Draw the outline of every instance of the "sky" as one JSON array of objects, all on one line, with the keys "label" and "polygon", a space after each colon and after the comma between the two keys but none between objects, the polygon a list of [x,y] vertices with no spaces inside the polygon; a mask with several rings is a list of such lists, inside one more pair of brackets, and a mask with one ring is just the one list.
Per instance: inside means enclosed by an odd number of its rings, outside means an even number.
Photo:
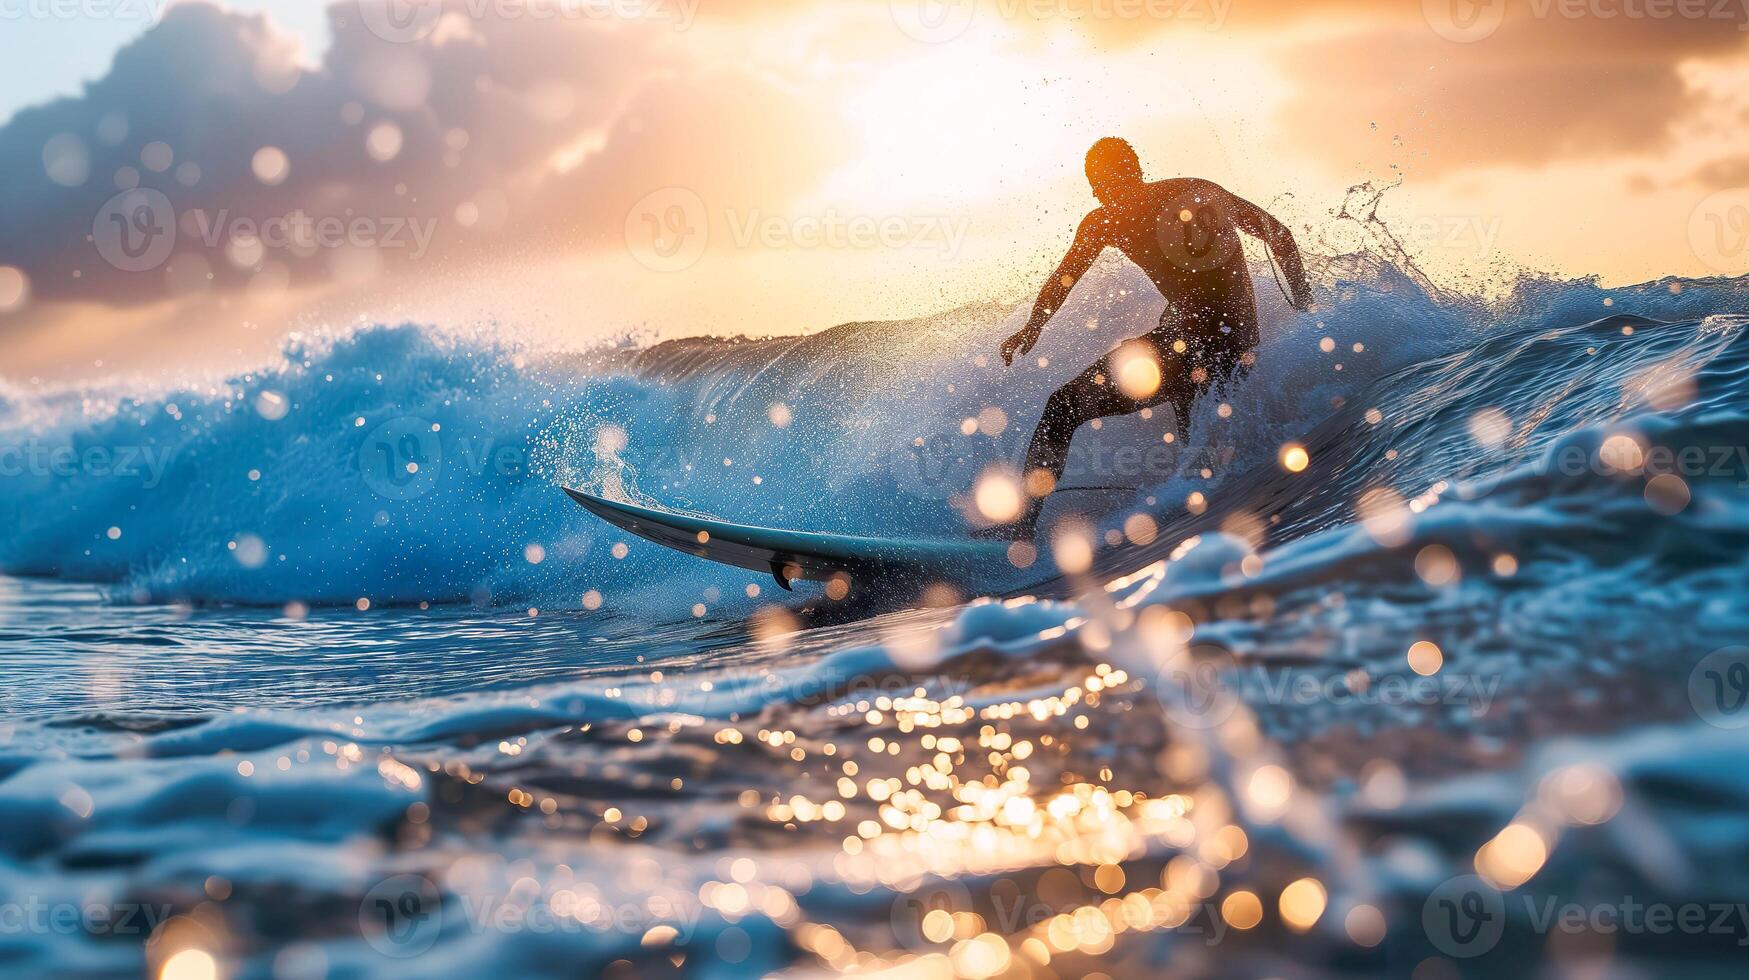
[{"label": "sky", "polygon": [[1105,134],[1129,138],[1150,177],[1202,175],[1277,213],[1310,248],[1339,248],[1344,190],[1361,182],[1395,183],[1378,212],[1440,281],[1469,288],[1495,287],[1524,270],[1625,282],[1749,271],[1749,0],[488,0],[0,0],[0,378],[15,382],[239,368],[271,358],[288,333],[408,320],[581,348],[610,337],[809,332],[847,321],[905,319],[971,302],[1027,300],[1094,204],[1081,173],[1085,148]]}]

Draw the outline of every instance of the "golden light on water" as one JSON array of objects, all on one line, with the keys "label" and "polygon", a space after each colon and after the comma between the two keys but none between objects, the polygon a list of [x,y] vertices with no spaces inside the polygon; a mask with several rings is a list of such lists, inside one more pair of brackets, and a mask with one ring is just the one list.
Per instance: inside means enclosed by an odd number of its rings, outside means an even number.
[{"label": "golden light on water", "polygon": [[954,946],[950,956],[955,972],[960,976],[978,980],[1002,973],[1010,967],[1011,955],[1007,942],[1001,937],[988,933],[984,933],[973,938],[961,941]]},{"label": "golden light on water", "polygon": [[1159,390],[1162,382],[1161,366],[1151,347],[1143,344],[1126,344],[1113,354],[1112,362],[1116,385],[1127,397],[1138,400],[1149,398]]},{"label": "golden light on water", "polygon": [[1308,451],[1302,446],[1296,443],[1288,443],[1281,448],[1279,456],[1280,464],[1289,472],[1298,473],[1306,470],[1310,460]]},{"label": "golden light on water", "polygon": [[1540,871],[1548,856],[1548,845],[1538,831],[1524,823],[1514,822],[1505,828],[1478,851],[1475,860],[1476,871],[1488,882],[1503,890],[1519,887]]},{"label": "golden light on water", "polygon": [[1262,903],[1255,894],[1247,890],[1240,890],[1230,893],[1221,904],[1221,916],[1232,928],[1243,931],[1256,927],[1262,921]]},{"label": "golden light on water", "polygon": [[212,955],[203,950],[190,948],[180,951],[168,958],[163,964],[159,973],[159,980],[217,980],[219,975],[217,965]]},{"label": "golden light on water", "polygon": [[1131,542],[1138,545],[1147,545],[1155,542],[1158,532],[1158,526],[1152,517],[1144,513],[1135,513],[1124,520],[1124,533]]},{"label": "golden light on water", "polygon": [[1289,773],[1279,765],[1267,764],[1254,771],[1246,785],[1246,801],[1257,820],[1267,822],[1274,821],[1286,812],[1293,792],[1293,780]]},{"label": "golden light on water", "polygon": [[1416,555],[1414,564],[1417,575],[1427,584],[1437,588],[1452,585],[1459,580],[1461,573],[1456,557],[1448,547],[1440,544],[1431,544],[1422,548]]},{"label": "golden light on water", "polygon": [[1094,546],[1091,529],[1074,525],[1067,525],[1058,528],[1052,540],[1052,556],[1059,569],[1066,574],[1073,575],[1083,574],[1093,566]]},{"label": "golden light on water", "polygon": [[1364,528],[1378,543],[1387,547],[1394,547],[1406,543],[1410,537],[1412,517],[1401,496],[1391,489],[1380,487],[1366,490],[1358,500],[1357,511]]},{"label": "golden light on water", "polygon": [[1281,893],[1278,905],[1283,920],[1293,931],[1304,932],[1310,929],[1324,913],[1327,902],[1327,894],[1323,885],[1314,878],[1303,878],[1290,883]]},{"label": "golden light on water", "polygon": [[1644,449],[1639,441],[1630,435],[1619,433],[1608,437],[1600,447],[1598,453],[1599,462],[1604,466],[1618,473],[1631,474],[1638,473],[1644,465],[1645,457]]},{"label": "golden light on water", "polygon": [[1026,504],[1025,495],[1017,475],[1006,466],[992,465],[983,470],[975,482],[973,489],[974,503],[979,514],[986,520],[995,524],[1005,524],[1016,520],[1023,514]]},{"label": "golden light on water", "polygon": [[1055,489],[1056,477],[1049,470],[1038,468],[1030,471],[1025,475],[1024,488],[1028,495],[1037,498],[1048,496]]},{"label": "golden light on water", "polygon": [[1511,433],[1512,426],[1510,418],[1500,408],[1488,407],[1478,411],[1471,416],[1468,422],[1468,427],[1473,440],[1485,448],[1496,448],[1504,444]]},{"label": "golden light on water", "polygon": [[1564,823],[1571,825],[1595,826],[1607,822],[1615,816],[1623,804],[1623,791],[1619,780],[1614,773],[1596,764],[1581,763],[1561,768],[1544,777],[1538,787],[1538,799],[1546,809]]},{"label": "golden light on water", "polygon": [[1433,676],[1439,672],[1444,662],[1444,656],[1439,647],[1430,641],[1417,641],[1410,647],[1407,653],[1408,664],[1413,671],[1422,676]]},{"label": "golden light on water", "polygon": [[1662,516],[1673,516],[1685,510],[1692,500],[1692,494],[1686,481],[1681,477],[1674,474],[1665,473],[1656,476],[1649,480],[1644,491],[1644,498],[1649,508]]},{"label": "golden light on water", "polygon": [[1386,921],[1381,911],[1373,905],[1361,904],[1352,908],[1344,918],[1344,928],[1351,940],[1365,948],[1376,947],[1386,936]]}]

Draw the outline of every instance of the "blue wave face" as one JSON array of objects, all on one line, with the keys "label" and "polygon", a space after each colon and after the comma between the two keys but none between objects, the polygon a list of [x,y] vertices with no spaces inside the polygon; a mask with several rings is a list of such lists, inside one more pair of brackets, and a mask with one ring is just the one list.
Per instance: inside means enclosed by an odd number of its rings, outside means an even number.
[{"label": "blue wave face", "polygon": [[[16,530],[0,543],[0,569],[114,584],[120,596],[225,603],[480,602],[578,606],[589,589],[654,615],[680,619],[697,602],[725,615],[747,610],[756,576],[667,553],[601,526],[558,493],[559,483],[588,485],[756,524],[857,533],[964,534],[964,494],[985,464],[1018,459],[1047,393],[1122,338],[1150,328],[1159,302],[1131,272],[1109,265],[1080,288],[1036,352],[1044,361],[1005,369],[992,352],[1024,311],[978,306],[911,323],[849,325],[800,339],[686,342],[579,357],[540,355],[409,325],[368,327],[322,343],[292,343],[279,364],[209,386],[168,391],[11,393],[0,404],[0,518]],[[1740,284],[1675,281],[1613,291],[1589,282],[1526,281],[1499,303],[1431,296],[1401,276],[1381,273],[1334,281],[1314,315],[1268,309],[1266,342],[1249,377],[1198,402],[1189,443],[1176,439],[1170,415],[1112,420],[1079,433],[1067,483],[1131,488],[1105,500],[1112,528],[1137,509],[1169,517],[1193,492],[1219,500],[1236,479],[1270,468],[1283,442],[1307,439],[1328,480],[1268,531],[1276,542],[1355,523],[1358,497],[1379,486],[1409,501],[1434,487],[1507,474],[1570,440],[1641,414],[1659,418],[1634,429],[1676,443],[1725,439],[1741,394],[1730,315],[1746,309]],[[1560,473],[1545,473],[1548,493],[1608,494],[1610,485],[1558,488]]]},{"label": "blue wave face", "polygon": [[[874,532],[963,534],[962,495],[985,464],[1015,459],[1048,391],[1159,313],[1136,278],[1112,268],[1085,284],[1024,368],[1001,369],[990,352],[1024,312],[995,307],[775,341],[691,341],[572,357],[540,356],[410,326],[379,326],[288,349],[281,365],[204,389],[0,393],[2,459],[0,568],[107,582],[120,595],[216,603],[465,601],[605,610],[589,615],[438,609],[371,614],[125,606],[78,584],[0,579],[0,643],[9,675],[0,769],[0,882],[53,908],[137,908],[205,933],[231,973],[544,972],[629,962],[668,972],[678,941],[692,969],[729,973],[965,956],[979,940],[929,940],[922,921],[941,901],[1018,914],[985,922],[1023,958],[1022,930],[1089,951],[1224,975],[1278,972],[1284,947],[1306,968],[1391,973],[1440,955],[1520,967],[1568,948],[1537,919],[1549,908],[1681,907],[1743,892],[1748,595],[1749,289],[1735,282],[1668,282],[1627,289],[1531,280],[1497,303],[1436,295],[1407,276],[1356,268],[1327,280],[1320,314],[1273,311],[1255,370],[1196,404],[1187,440],[1166,417],[1114,420],[1077,438],[1074,481],[1121,486],[1092,530],[1104,575],[1072,576],[1062,597],[905,610],[846,625],[801,630],[797,611],[771,605],[738,625],[754,577],[620,538],[566,501],[556,486],[575,483],[764,524]],[[137,975],[153,953],[112,937],[29,929],[0,936],[0,960]],[[1599,936],[1620,966],[1740,957],[1742,931],[1653,936],[1626,929]],[[1316,927],[1288,933],[1274,917],[1312,881]],[[1227,931],[1227,899],[1245,889],[1268,924]],[[417,915],[386,931],[385,907]]]}]

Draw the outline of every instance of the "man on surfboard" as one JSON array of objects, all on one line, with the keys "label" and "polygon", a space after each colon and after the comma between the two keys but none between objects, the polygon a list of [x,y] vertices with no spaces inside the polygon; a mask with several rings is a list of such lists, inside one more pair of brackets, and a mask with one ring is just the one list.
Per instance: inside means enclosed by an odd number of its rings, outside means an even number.
[{"label": "man on surfboard", "polygon": [[1086,175],[1100,205],[1081,222],[1070,250],[1042,288],[1026,326],[1003,343],[999,351],[1006,365],[1029,352],[1074,286],[1106,247],[1116,247],[1146,273],[1168,302],[1156,329],[1124,343],[1051,395],[1028,449],[1023,471],[1030,501],[1027,513],[1008,530],[1030,537],[1044,500],[1061,478],[1074,432],[1086,422],[1171,402],[1183,438],[1192,402],[1209,385],[1254,362],[1259,337],[1253,288],[1237,233],[1242,231],[1263,241],[1286,274],[1295,309],[1307,310],[1312,298],[1299,251],[1290,231],[1271,215],[1209,181],[1188,177],[1145,182],[1139,158],[1129,142],[1110,137],[1099,140],[1086,155]]}]

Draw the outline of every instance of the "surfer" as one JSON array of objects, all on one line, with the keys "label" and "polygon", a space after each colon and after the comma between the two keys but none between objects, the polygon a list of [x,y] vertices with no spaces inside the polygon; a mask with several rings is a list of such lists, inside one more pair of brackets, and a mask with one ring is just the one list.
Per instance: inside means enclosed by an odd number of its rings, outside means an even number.
[{"label": "surfer", "polygon": [[1083,219],[1068,253],[1042,288],[1026,325],[999,347],[1005,365],[1028,353],[1075,285],[1106,247],[1115,247],[1141,268],[1165,298],[1167,306],[1155,330],[1122,344],[1051,395],[1029,445],[1023,470],[1030,505],[1021,519],[1004,529],[1017,536],[1031,536],[1044,500],[1061,477],[1075,430],[1092,419],[1129,414],[1170,401],[1176,414],[1179,437],[1184,438],[1192,401],[1211,384],[1254,362],[1259,338],[1253,287],[1237,234],[1240,230],[1264,242],[1285,273],[1295,309],[1308,310],[1311,296],[1300,253],[1289,229],[1261,209],[1207,180],[1186,177],[1145,182],[1139,158],[1128,141],[1110,137],[1099,140],[1086,155],[1086,176],[1100,205]]}]

